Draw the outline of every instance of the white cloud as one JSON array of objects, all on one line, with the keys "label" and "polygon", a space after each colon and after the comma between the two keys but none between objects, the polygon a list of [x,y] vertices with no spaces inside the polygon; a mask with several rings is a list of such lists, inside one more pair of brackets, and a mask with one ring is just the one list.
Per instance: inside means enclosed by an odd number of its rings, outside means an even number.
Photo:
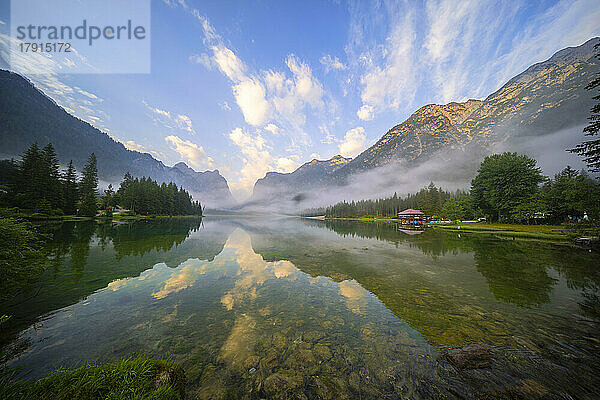
[{"label": "white cloud", "polygon": [[221,44],[210,47],[212,48],[213,54],[213,60],[221,72],[234,82],[241,82],[247,79],[244,63],[237,57],[233,51]]},{"label": "white cloud", "polygon": [[245,120],[249,125],[256,126],[277,122],[279,126],[284,126],[286,133],[294,133],[301,142],[308,143],[308,136],[304,133],[302,128],[306,121],[305,107],[309,106],[313,108],[321,109],[324,104],[324,90],[322,84],[313,76],[311,67],[293,54],[287,56],[285,62],[291,76],[281,71],[267,70],[253,73],[231,48],[227,47],[224,42],[206,18],[200,15],[195,9],[192,12],[202,24],[204,32],[204,42],[208,45],[212,52],[210,63],[216,65],[219,71],[232,82],[232,92]]},{"label": "white cloud", "polygon": [[320,62],[324,67],[325,69],[325,73],[327,73],[333,70],[346,70],[347,66],[340,61],[336,55],[336,57],[332,57],[332,56],[328,54],[321,57]]},{"label": "white cloud", "polygon": [[172,130],[179,129],[187,132],[191,135],[195,135],[196,131],[194,130],[192,121],[190,117],[184,114],[173,113],[162,108],[152,106],[142,99],[142,102],[146,108],[150,112],[149,116],[154,122]]},{"label": "white cloud", "polygon": [[281,157],[276,160],[276,170],[287,173],[292,172],[297,168],[298,164],[293,160],[289,158]]},{"label": "white cloud", "polygon": [[287,58],[286,63],[294,77],[295,88],[295,93],[301,101],[303,101],[314,107],[322,106],[323,88],[321,84],[317,79],[313,77],[312,72],[308,64],[300,61],[294,54],[290,54]]},{"label": "white cloud", "polygon": [[340,154],[346,157],[354,157],[360,153],[361,151],[365,149],[365,145],[366,137],[364,133],[364,128],[359,126],[355,128],[348,130],[345,134],[344,140],[338,146]]},{"label": "white cloud", "polygon": [[129,141],[122,142],[122,144],[129,150],[141,152],[148,152],[146,148],[142,145],[137,143],[132,140]]},{"label": "white cloud", "polygon": [[321,143],[328,144],[332,144],[339,141],[338,140],[333,134],[332,135],[327,125],[321,125],[320,124],[319,129],[324,136],[322,140],[321,138]]},{"label": "white cloud", "polygon": [[196,167],[214,167],[214,160],[206,154],[202,146],[199,146],[193,142],[182,139],[177,136],[171,135],[164,138],[168,144],[170,144],[172,149],[180,155],[183,160]]},{"label": "white cloud", "polygon": [[179,114],[174,118],[176,123],[179,128],[186,131],[192,135],[196,133],[192,126],[192,123],[191,118],[185,115]]},{"label": "white cloud", "polygon": [[228,135],[229,139],[240,149],[243,165],[237,176],[238,180],[229,182],[232,190],[239,197],[248,197],[251,193],[256,180],[262,178],[270,171],[275,171],[287,173],[294,171],[297,167],[297,162],[287,157],[274,157],[271,153],[266,141],[260,134],[253,135],[241,128],[235,128]]},{"label": "white cloud", "polygon": [[370,105],[364,104],[366,105],[361,106],[357,112],[356,115],[357,113],[358,118],[364,121],[368,121],[373,119],[374,117],[374,107]]},{"label": "white cloud", "polygon": [[248,196],[251,192],[256,180],[265,176],[266,172],[272,170],[272,166],[273,158],[266,148],[264,139],[259,135],[254,136],[240,128],[235,128],[229,134],[229,138],[240,150],[242,154],[242,160],[244,164],[239,172],[239,177],[237,181],[230,183],[230,188],[242,196]]},{"label": "white cloud", "polygon": [[230,111],[231,110],[231,106],[229,105],[227,101],[223,101],[222,103],[219,103],[219,105],[222,109],[226,111]]},{"label": "white cloud", "polygon": [[192,54],[189,58],[190,62],[195,63],[202,65],[208,69],[211,70],[214,66],[212,61],[209,55],[205,53],[201,53],[203,54]]},{"label": "white cloud", "polygon": [[[363,63],[368,67],[360,80],[363,87],[361,94],[363,116],[365,116],[365,110],[372,110],[371,114],[376,111],[383,111],[387,109],[397,109],[402,102],[411,103],[415,93],[417,76],[415,75],[413,59],[414,55],[415,29],[414,14],[408,10],[402,19],[395,24],[393,30],[387,38],[385,45],[377,49],[375,54],[366,53],[362,55]],[[377,58],[378,62],[374,62],[373,58]]]},{"label": "white cloud", "polygon": [[274,135],[281,135],[282,133],[280,128],[276,125],[272,123],[268,123],[264,128],[265,130],[270,132]]},{"label": "white cloud", "polygon": [[[59,74],[59,72],[67,72],[65,63],[61,64],[45,53],[33,52],[9,52],[12,46],[18,47],[22,42],[5,34],[0,34],[0,60],[10,60],[10,70],[25,76],[40,90],[68,112],[100,129],[107,130],[102,121],[110,119],[101,106],[103,99],[92,93],[70,84],[72,76]],[[74,50],[72,65],[76,63],[86,63],[86,59]]]},{"label": "white cloud", "polygon": [[258,126],[263,125],[267,121],[271,114],[271,106],[265,97],[266,93],[265,89],[261,82],[256,79],[250,78],[242,81],[238,84],[233,86],[233,90],[236,101],[242,112],[247,123],[254,126]]}]

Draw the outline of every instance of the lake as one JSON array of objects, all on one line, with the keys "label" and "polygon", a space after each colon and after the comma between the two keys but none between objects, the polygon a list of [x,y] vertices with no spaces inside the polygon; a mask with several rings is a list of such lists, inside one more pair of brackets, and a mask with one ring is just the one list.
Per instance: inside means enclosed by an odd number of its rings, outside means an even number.
[{"label": "lake", "polygon": [[[74,367],[86,361],[106,362],[138,354],[172,358],[185,368],[190,398],[498,398],[600,398],[600,259],[598,253],[560,243],[516,240],[485,234],[443,232],[431,228],[421,232],[399,230],[396,224],[258,217],[169,218],[125,224],[67,223],[46,228],[52,236],[48,269],[29,290],[2,307],[2,312],[12,316],[0,337],[13,366],[23,366],[21,377],[37,380],[58,367]],[[459,369],[442,356],[447,349],[473,343],[490,346],[491,364],[485,368]]]}]

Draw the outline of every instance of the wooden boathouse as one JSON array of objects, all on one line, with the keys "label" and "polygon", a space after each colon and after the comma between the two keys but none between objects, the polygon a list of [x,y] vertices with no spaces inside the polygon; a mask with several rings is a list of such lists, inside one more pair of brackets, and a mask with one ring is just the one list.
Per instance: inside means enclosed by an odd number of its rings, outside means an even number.
[{"label": "wooden boathouse", "polygon": [[422,211],[413,209],[407,209],[400,212],[398,214],[399,223],[402,225],[413,226],[420,226],[427,222],[427,219],[425,215]]}]

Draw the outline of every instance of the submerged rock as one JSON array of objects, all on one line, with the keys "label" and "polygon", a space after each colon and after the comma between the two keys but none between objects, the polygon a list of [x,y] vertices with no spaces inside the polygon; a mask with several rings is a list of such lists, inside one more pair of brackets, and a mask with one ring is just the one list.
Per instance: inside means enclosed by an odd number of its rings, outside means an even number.
[{"label": "submerged rock", "polygon": [[469,369],[486,368],[490,366],[491,362],[491,353],[489,348],[480,344],[470,344],[465,346],[446,350],[443,355],[452,365],[459,369]]},{"label": "submerged rock", "polygon": [[269,398],[278,399],[285,399],[290,398],[294,390],[302,384],[302,380],[295,376],[282,372],[278,372],[267,377],[263,383],[263,389],[265,393]]}]

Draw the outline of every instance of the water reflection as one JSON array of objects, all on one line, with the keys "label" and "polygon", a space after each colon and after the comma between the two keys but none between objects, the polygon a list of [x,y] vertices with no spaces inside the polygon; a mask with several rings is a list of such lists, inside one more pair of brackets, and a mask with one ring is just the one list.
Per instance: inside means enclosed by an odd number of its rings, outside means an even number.
[{"label": "water reflection", "polygon": [[[253,218],[207,219],[203,221],[142,223],[125,226],[62,227],[55,236],[53,266],[42,279],[39,295],[13,308],[21,327],[31,326],[19,336],[31,345],[16,363],[29,363],[30,376],[41,376],[54,365],[89,360],[109,360],[137,352],[153,355],[173,355],[187,370],[193,395],[202,398],[239,397],[267,397],[280,390],[315,398],[328,398],[339,392],[349,397],[373,398],[471,396],[471,390],[503,393],[520,385],[526,390],[542,385],[548,393],[567,389],[573,397],[598,393],[599,375],[600,272],[596,254],[553,243],[502,240],[491,235],[463,234],[427,230],[418,235],[406,235],[391,224]],[[472,342],[485,343],[526,352],[536,358],[496,355],[498,376],[457,375],[451,367],[437,359],[437,347],[456,346]],[[72,263],[74,258],[85,259],[81,268]],[[41,322],[37,318],[58,308]],[[571,381],[579,381],[576,390]]]},{"label": "water reflection", "polygon": [[[229,237],[222,251],[212,260],[188,259],[172,270],[161,262],[137,277],[117,280],[84,301],[63,309],[22,334],[22,338],[31,342],[29,350],[14,362],[28,365],[32,376],[41,376],[57,363],[67,365],[87,360],[119,358],[134,351],[159,355],[172,354],[187,368],[191,391],[203,398],[235,396],[245,393],[268,395],[297,393],[305,395],[328,394],[325,399],[337,394],[348,396],[358,393],[366,397],[393,396],[401,391],[417,392],[433,389],[447,393],[447,366],[439,366],[434,356],[436,352],[419,333],[393,315],[379,300],[354,281],[335,282],[326,278],[314,278],[302,272],[287,260],[266,261],[253,250],[250,235],[237,228]],[[386,384],[391,377],[399,383],[395,386]],[[397,368],[401,365],[410,365],[411,369]]]}]

